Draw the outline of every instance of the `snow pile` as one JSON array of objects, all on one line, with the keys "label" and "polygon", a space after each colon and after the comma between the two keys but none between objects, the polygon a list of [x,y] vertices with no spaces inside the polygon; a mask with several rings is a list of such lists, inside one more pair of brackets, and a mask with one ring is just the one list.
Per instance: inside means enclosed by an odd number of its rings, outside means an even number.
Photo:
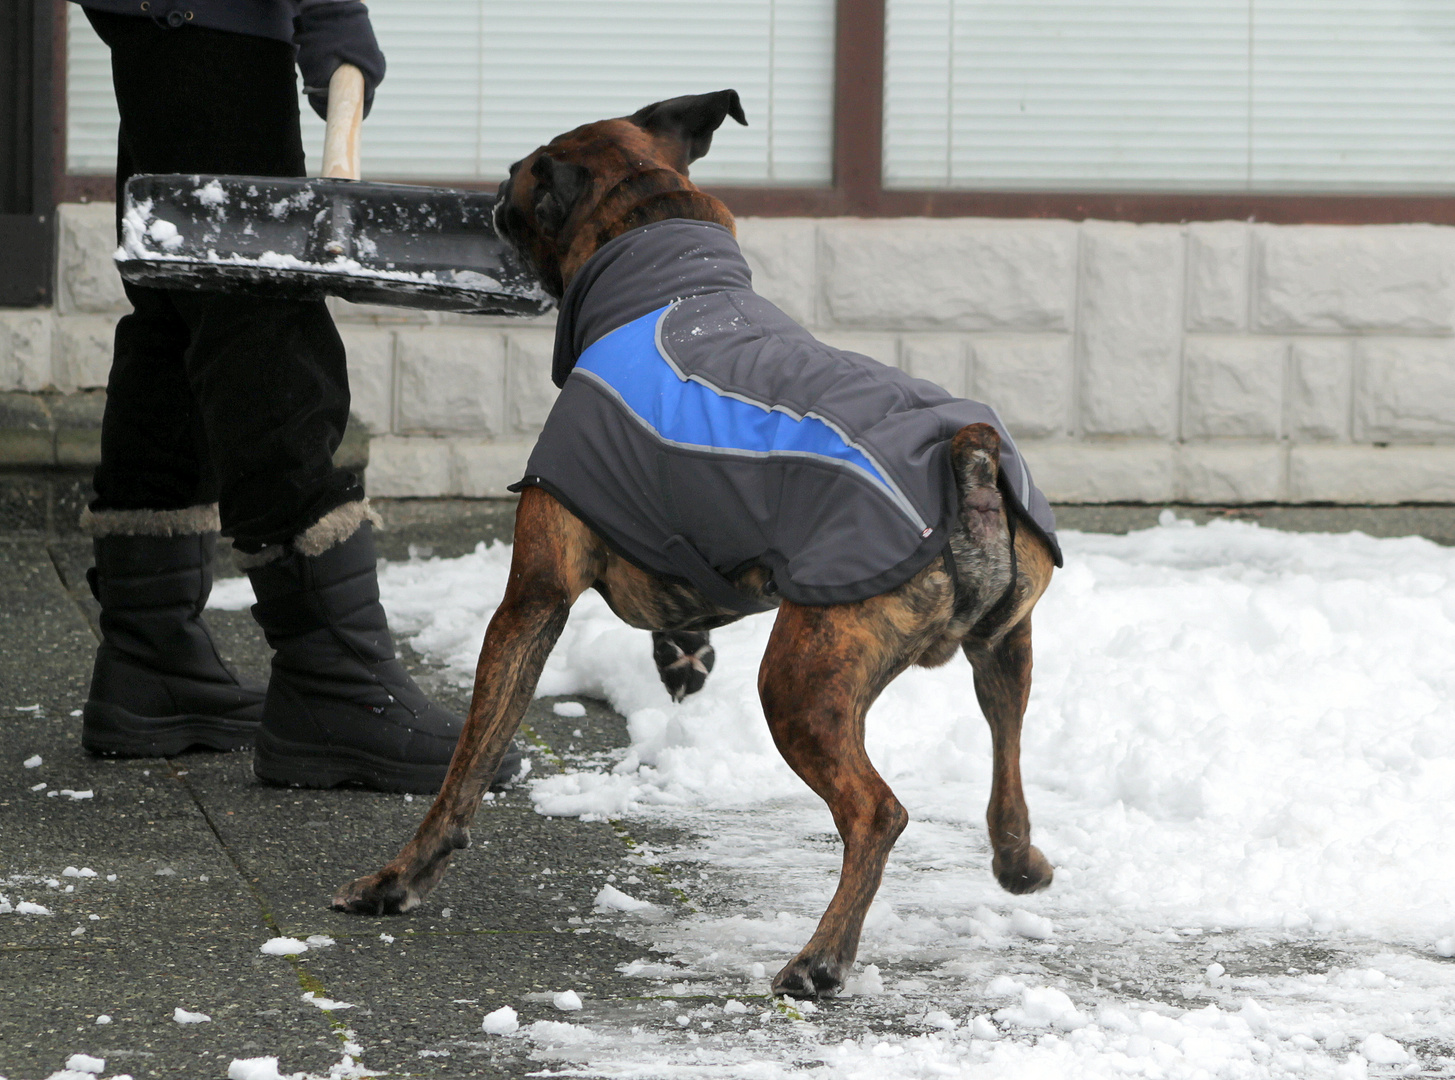
[{"label": "snow pile", "polygon": [[583,1007],[583,1002],[577,993],[571,989],[553,994],[552,999],[553,1006],[560,1011],[580,1011]]},{"label": "snow pile", "polygon": [[[1067,913],[1112,910],[1134,921],[1193,926],[1313,927],[1408,935],[1431,942],[1455,932],[1455,799],[1455,626],[1455,552],[1423,540],[1284,533],[1234,521],[1198,527],[1166,517],[1163,526],[1125,536],[1063,533],[1067,561],[1036,610],[1036,668],[1021,757],[1037,840],[1058,868],[1055,891]],[[703,693],[672,705],[652,666],[648,633],[624,626],[594,592],[581,597],[546,667],[539,694],[601,696],[627,717],[632,748],[612,770],[565,773],[535,782],[536,809],[548,815],[620,816],[653,807],[739,808],[775,802],[822,806],[780,759],[763,722],[755,681],[773,615],[753,617],[713,633],[719,661]],[[958,660],[932,672],[914,668],[889,686],[868,716],[868,750],[913,817],[896,855],[931,829],[980,822],[990,775],[989,738],[974,701],[969,666]],[[481,546],[470,556],[389,564],[380,577],[394,625],[422,652],[471,679],[485,626],[504,588],[511,549]]]},{"label": "snow pile", "polygon": [[[990,877],[983,822],[991,755],[967,663],[905,673],[880,696],[867,721],[870,756],[912,814],[865,925],[860,965],[844,994],[923,1035],[868,1034],[814,1043],[826,1010],[691,1011],[630,1034],[605,1016],[588,1027],[544,1021],[524,1026],[508,1007],[487,1016],[483,1030],[528,1039],[542,1053],[586,1057],[601,1075],[803,1077],[1161,1077],[1167,1080],[1299,1076],[1345,1080],[1448,1067],[1455,1030],[1455,901],[1455,552],[1421,540],[1287,534],[1235,522],[1196,527],[1166,517],[1162,526],[1123,537],[1063,533],[1067,562],[1036,611],[1036,667],[1021,756],[1036,840],[1058,869],[1051,890],[1012,899]],[[592,592],[580,599],[542,677],[540,694],[603,697],[627,717],[631,746],[613,766],[537,779],[532,794],[541,813],[665,818],[701,836],[685,858],[731,879],[735,907],[640,925],[653,959],[623,966],[626,977],[685,980],[726,996],[766,992],[768,977],[808,939],[834,887],[840,851],[828,811],[781,762],[761,716],[755,678],[773,616],[758,616],[713,633],[719,661],[703,692],[674,706],[656,678],[648,634],[624,627]],[[387,565],[380,584],[395,627],[469,683],[485,626],[505,586],[510,550],[482,546],[466,558]],[[749,1022],[767,1044],[707,1027]],[[598,911],[623,910],[605,887],[597,896]]]}]

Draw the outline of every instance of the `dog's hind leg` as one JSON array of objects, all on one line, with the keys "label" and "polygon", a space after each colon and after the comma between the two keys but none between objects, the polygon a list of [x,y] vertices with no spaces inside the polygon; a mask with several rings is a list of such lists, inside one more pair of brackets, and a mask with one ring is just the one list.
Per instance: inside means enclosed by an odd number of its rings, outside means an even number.
[{"label": "dog's hind leg", "polygon": [[715,652],[706,631],[672,630],[652,632],[653,658],[664,686],[675,701],[680,702],[687,696],[702,689],[715,661]]},{"label": "dog's hind leg", "polygon": [[442,876],[454,851],[469,845],[469,825],[532,696],[544,663],[564,626],[572,603],[601,571],[604,550],[587,528],[542,489],[532,487],[524,491],[517,511],[512,565],[505,595],[489,625],[480,656],[469,714],[440,792],[414,836],[393,861],[379,871],[342,887],[333,899],[333,909],[359,914],[399,914],[417,906]]},{"label": "dog's hind leg", "polygon": [[984,641],[968,640],[962,646],[972,665],[977,698],[991,730],[993,749],[993,774],[987,821],[993,852],[992,868],[1002,888],[1017,894],[1037,891],[1050,885],[1054,871],[1048,860],[1030,841],[1030,819],[1022,787],[1019,758],[1022,723],[1031,684],[1032,654],[1030,617],[1028,613],[993,645]]},{"label": "dog's hind leg", "polygon": [[805,999],[831,995],[839,989],[856,955],[864,918],[880,882],[889,851],[909,820],[907,813],[869,761],[864,745],[864,715],[882,688],[908,661],[899,656],[882,610],[893,597],[880,597],[864,603],[831,607],[782,606],[760,669],[759,690],[770,730],[785,761],[828,804],[845,847],[839,886],[809,943],[773,980],[773,992]]},{"label": "dog's hind leg", "polygon": [[1022,787],[1019,758],[1022,721],[1030,690],[1032,659],[1030,610],[1049,582],[1053,562],[1043,542],[1026,529],[1015,532],[997,484],[1000,438],[990,425],[978,424],[965,427],[953,439],[952,451],[961,501],[961,530],[952,543],[962,581],[975,597],[971,631],[961,645],[973,668],[976,694],[992,734],[994,764],[987,819],[993,851],[993,869],[1002,887],[1014,893],[1028,893],[1048,886],[1052,878],[1052,866],[1030,842],[1030,822]]}]

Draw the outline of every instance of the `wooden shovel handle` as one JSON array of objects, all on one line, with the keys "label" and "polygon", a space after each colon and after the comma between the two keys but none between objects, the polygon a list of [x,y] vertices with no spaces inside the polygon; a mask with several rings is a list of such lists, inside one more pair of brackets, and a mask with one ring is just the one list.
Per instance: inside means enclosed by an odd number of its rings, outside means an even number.
[{"label": "wooden shovel handle", "polygon": [[339,66],[330,79],[328,96],[322,170],[322,177],[358,180],[360,176],[360,134],[364,105],[364,80],[361,71],[353,65],[345,63]]}]

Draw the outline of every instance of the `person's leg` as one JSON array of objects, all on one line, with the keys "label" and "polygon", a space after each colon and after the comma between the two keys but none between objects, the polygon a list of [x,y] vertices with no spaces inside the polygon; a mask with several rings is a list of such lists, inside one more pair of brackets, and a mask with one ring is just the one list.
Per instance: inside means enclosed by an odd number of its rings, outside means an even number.
[{"label": "person's leg", "polygon": [[[183,438],[148,439],[154,414],[170,408],[178,427],[184,414],[206,442],[190,477],[178,466],[170,480],[204,482],[220,505],[222,530],[245,552],[294,537],[338,505],[364,497],[356,478],[331,462],[348,420],[349,395],[344,349],[322,300],[288,301],[235,295],[128,288],[128,293],[146,299],[144,328],[155,336],[138,342],[132,364],[144,367],[116,407],[118,431],[136,432],[124,449],[144,444],[147,451],[104,460],[98,479],[98,507],[124,487],[127,498],[155,496],[140,478],[161,471],[156,461],[166,443],[181,445]],[[292,46],[283,42],[191,26],[170,29],[144,18],[86,12],[112,53],[113,75],[121,121],[117,198],[131,173],[200,173],[293,177],[305,174]],[[158,308],[167,318],[159,331]]]},{"label": "person's leg", "polygon": [[[101,608],[101,635],[82,723],[82,744],[94,753],[125,756],[173,755],[195,745],[224,750],[252,745],[261,718],[265,687],[241,679],[221,658],[202,615],[211,587],[211,565],[219,528],[216,486],[184,360],[193,335],[166,291],[125,286],[133,310],[118,322],[103,423],[101,462],[94,475],[96,497],[82,518],[82,529],[92,536],[95,563],[87,578]],[[124,180],[133,173],[131,142],[124,127],[118,138],[118,207]],[[134,20],[116,17],[124,32]]]},{"label": "person's leg", "polygon": [[[348,418],[349,399],[344,348],[322,301],[280,301],[229,295],[169,293],[168,300],[188,329],[185,371],[218,494],[222,528],[247,562],[259,600],[253,611],[277,651],[265,703],[256,772],[267,780],[315,784],[351,781],[392,790],[433,791],[445,774],[462,721],[427,700],[398,662],[378,595],[369,513],[357,478],[331,463]],[[294,176],[304,172],[292,48],[284,43],[192,27],[171,31],[137,18],[91,16],[112,51],[117,95],[131,167],[139,171]],[[497,780],[509,779],[520,768],[518,755]]]}]

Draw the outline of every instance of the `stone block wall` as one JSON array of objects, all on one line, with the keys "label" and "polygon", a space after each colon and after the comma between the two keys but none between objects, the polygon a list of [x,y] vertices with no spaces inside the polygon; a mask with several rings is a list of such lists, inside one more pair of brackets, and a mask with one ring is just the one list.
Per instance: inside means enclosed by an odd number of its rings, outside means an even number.
[{"label": "stone block wall", "polygon": [[[986,219],[742,219],[738,229],[759,290],[827,342],[868,354],[998,408],[1049,497],[1060,502],[1455,502],[1455,229],[1435,226],[1275,226],[1228,222],[1170,225]],[[339,303],[334,306],[349,351],[355,415],[371,432],[369,488],[380,496],[500,495],[517,477],[556,392],[548,379],[553,320],[486,320]],[[110,204],[62,207],[56,310],[0,312],[0,390],[73,390],[104,385],[111,329],[126,304],[109,257],[113,245]]]}]

